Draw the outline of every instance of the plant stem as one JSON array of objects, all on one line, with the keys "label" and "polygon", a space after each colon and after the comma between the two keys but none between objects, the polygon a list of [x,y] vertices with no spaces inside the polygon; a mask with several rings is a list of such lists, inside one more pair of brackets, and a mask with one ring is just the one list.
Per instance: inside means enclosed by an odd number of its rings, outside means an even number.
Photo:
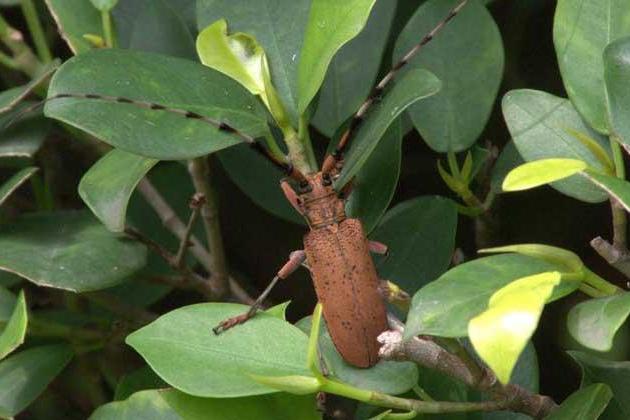
[{"label": "plant stem", "polygon": [[[151,182],[145,177],[138,185],[138,190],[142,195],[158,216],[166,228],[181,241],[184,237],[186,233],[186,227],[169,204]],[[192,245],[190,249],[191,254],[201,263],[208,272],[211,272],[210,261],[211,255],[208,251],[194,235],[189,238]],[[229,279],[231,293],[237,300],[245,304],[251,305],[254,300],[240,285],[231,275]]]},{"label": "plant stem", "polygon": [[302,140],[297,132],[289,127],[290,128],[284,131],[284,139],[289,151],[289,158],[294,167],[304,174],[310,174],[316,171],[316,166],[311,164],[311,160],[310,155],[313,153],[308,151],[311,149],[310,141],[306,142]]},{"label": "plant stem", "polygon": [[[625,210],[615,199],[611,199],[611,205],[613,221],[613,246],[619,250],[627,251],[627,219]],[[615,169],[616,176],[621,179],[625,179],[625,165],[619,140],[616,136],[612,135],[610,138],[610,143]]]},{"label": "plant stem", "polygon": [[217,195],[214,187],[212,183],[212,176],[210,167],[207,156],[204,156],[190,160],[188,167],[196,192],[205,196],[205,203],[201,209],[201,214],[204,226],[206,237],[211,253],[210,268],[211,266],[211,276],[209,280],[217,298],[225,296],[229,289],[228,284],[229,273],[221,231],[219,216],[218,201]]},{"label": "plant stem", "polygon": [[306,150],[307,159],[309,163],[310,168],[317,168],[317,163],[314,152],[309,132],[309,124],[307,119],[303,114],[299,120],[298,135],[303,145]]},{"label": "plant stem", "polygon": [[622,290],[613,284],[607,281],[585,267],[583,270],[584,274],[583,283],[585,283],[597,290],[608,296],[616,294],[621,292]]},{"label": "plant stem", "polygon": [[32,0],[21,0],[22,11],[26,20],[28,28],[33,39],[38,56],[41,62],[48,63],[52,61],[52,54],[47,43],[36,8]]},{"label": "plant stem", "polygon": [[108,48],[112,48],[116,47],[116,41],[114,37],[112,25],[111,15],[109,11],[101,11],[101,18],[102,22],[103,30],[106,46]]},{"label": "plant stem", "polygon": [[18,64],[14,59],[0,51],[0,64],[4,66],[13,70],[19,70],[20,68]]},{"label": "plant stem", "polygon": [[24,40],[22,33],[9,25],[1,14],[0,17],[0,41],[8,47],[13,57],[13,61],[20,70],[32,78],[36,77],[41,66],[41,64],[36,56]]}]

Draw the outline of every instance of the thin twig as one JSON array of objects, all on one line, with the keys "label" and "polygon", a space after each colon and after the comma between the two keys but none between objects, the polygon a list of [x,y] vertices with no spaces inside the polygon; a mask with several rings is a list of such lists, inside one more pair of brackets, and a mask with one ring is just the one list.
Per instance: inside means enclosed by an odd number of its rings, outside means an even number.
[{"label": "thin twig", "polygon": [[134,239],[144,244],[152,251],[158,255],[169,264],[170,267],[180,272],[189,285],[204,295],[208,300],[215,300],[216,298],[210,284],[187,266],[183,264],[178,264],[175,256],[165,249],[158,243],[147,237],[137,230],[129,227],[125,229],[125,233]]},{"label": "thin twig", "polygon": [[[154,210],[166,228],[178,238],[182,241],[186,232],[186,227],[168,203],[159,192],[146,177],[138,185],[138,190],[147,202]],[[189,240],[192,245],[190,249],[191,254],[201,263],[208,272],[212,272],[209,262],[211,258],[210,254],[195,236],[191,235]],[[250,305],[255,301],[240,285],[231,275],[229,281],[231,294],[240,302]]]},{"label": "thin twig", "polygon": [[32,78],[36,77],[42,65],[39,61],[37,57],[25,41],[22,33],[9,25],[2,15],[0,15],[0,40],[10,51],[12,55],[12,60],[17,68]]},{"label": "thin twig", "polygon": [[176,266],[181,267],[184,261],[185,252],[189,248],[190,244],[190,237],[192,233],[192,229],[197,218],[199,214],[201,208],[205,203],[205,196],[199,193],[195,193],[189,202],[189,206],[191,210],[191,214],[182,239],[181,239],[179,248],[175,257],[175,262]]},{"label": "thin twig", "polygon": [[217,199],[216,193],[211,182],[210,166],[207,157],[203,156],[189,161],[188,167],[196,192],[203,195],[206,200],[201,209],[201,214],[209,249],[211,250],[210,269],[212,276],[208,279],[215,293],[219,297],[224,296],[228,290],[228,273],[227,262],[221,232]]},{"label": "thin twig", "polygon": [[456,355],[449,352],[434,342],[429,340],[417,337],[406,341],[402,341],[402,324],[398,321],[390,318],[390,324],[396,325],[396,330],[388,331],[379,336],[379,341],[383,344],[378,355],[385,360],[412,361],[420,365],[440,372],[465,384],[470,387],[487,394],[494,400],[498,402],[505,402],[503,409],[523,413],[538,419],[546,416],[558,406],[550,397],[533,393],[517,385],[511,384],[504,385],[499,382],[493,372],[485,366],[470,365],[470,360],[465,361]]}]

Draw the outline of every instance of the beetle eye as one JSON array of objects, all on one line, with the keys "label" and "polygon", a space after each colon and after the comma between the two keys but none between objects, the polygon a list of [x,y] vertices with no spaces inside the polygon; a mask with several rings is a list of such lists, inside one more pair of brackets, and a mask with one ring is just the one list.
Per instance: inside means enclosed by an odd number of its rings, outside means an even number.
[{"label": "beetle eye", "polygon": [[299,189],[298,193],[301,194],[307,193],[312,191],[312,186],[306,181],[300,182]]},{"label": "beetle eye", "polygon": [[325,186],[329,186],[332,184],[332,180],[330,176],[327,174],[325,174],[322,179],[322,185]]}]

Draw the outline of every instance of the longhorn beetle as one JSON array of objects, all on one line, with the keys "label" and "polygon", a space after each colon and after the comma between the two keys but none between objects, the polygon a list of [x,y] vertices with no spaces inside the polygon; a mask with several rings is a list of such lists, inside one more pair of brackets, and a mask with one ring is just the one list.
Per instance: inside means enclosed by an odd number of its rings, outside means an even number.
[{"label": "longhorn beetle", "polygon": [[292,252],[288,261],[277,273],[271,282],[246,313],[223,321],[212,329],[218,334],[246,321],[254,316],[271,290],[280,279],[284,279],[305,263],[310,270],[318,299],[322,303],[324,316],[333,342],[345,361],[357,367],[371,367],[378,361],[378,335],[388,328],[386,309],[379,287],[379,278],[369,252],[385,254],[387,250],[386,245],[368,240],[359,220],[347,218],[344,210],[345,199],[351,188],[347,186],[338,192],[333,187],[333,182],[339,175],[343,167],[343,155],[366,114],[403,66],[447,24],[466,4],[468,0],[462,0],[442,20],[396,63],[376,86],[351,119],[347,128],[341,137],[333,153],[327,155],[319,172],[303,174],[290,163],[277,157],[261,142],[224,122],[190,111],[127,98],[93,94],[62,93],[51,96],[46,101],[68,98],[91,99],[126,104],[158,111],[173,113],[211,125],[223,132],[237,136],[287,175],[281,182],[281,187],[288,201],[305,219],[310,229],[304,237],[304,250]]}]

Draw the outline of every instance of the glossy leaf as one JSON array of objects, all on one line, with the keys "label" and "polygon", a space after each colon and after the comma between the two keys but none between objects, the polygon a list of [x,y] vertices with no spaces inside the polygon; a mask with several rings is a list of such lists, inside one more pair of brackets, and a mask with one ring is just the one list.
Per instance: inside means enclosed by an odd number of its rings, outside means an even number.
[{"label": "glossy leaf", "polygon": [[396,3],[388,1],[377,1],[373,7],[369,18],[363,30],[353,39],[339,49],[330,63],[317,99],[317,108],[311,123],[321,132],[331,138],[337,129],[354,113],[369,94],[377,76],[383,56],[390,28],[396,7]]},{"label": "glossy leaf", "polygon": [[568,315],[567,322],[568,331],[577,342],[586,347],[603,352],[611,350],[614,336],[617,331],[623,324],[630,314],[630,292],[611,296],[588,300],[577,305],[572,308]]},{"label": "glossy leaf", "polygon": [[[521,156],[528,162],[544,159],[553,158],[574,159],[583,161],[590,167],[599,172],[605,173],[609,170],[592,150],[577,139],[570,132],[584,133],[599,143],[608,152],[607,140],[586,126],[577,112],[569,101],[541,91],[529,90],[515,90],[507,93],[504,97],[502,103],[503,114],[513,140]],[[582,176],[574,176],[564,180],[550,185],[562,193],[586,202],[599,202],[605,200],[607,196],[590,184]]]},{"label": "glossy leaf", "polygon": [[163,391],[151,390],[136,392],[125,400],[112,402],[103,405],[97,408],[88,420],[151,420],[155,419],[166,420],[183,420],[183,417],[177,414],[163,398]]},{"label": "glossy leaf", "polygon": [[554,287],[560,283],[561,277],[559,272],[547,272],[539,274],[521,278],[496,291],[491,297],[486,310],[469,321],[468,335],[473,346],[480,357],[495,373],[500,381],[505,384],[509,382],[514,367],[520,355],[536,328],[545,303],[551,296]]},{"label": "glossy leaf", "polygon": [[236,398],[222,399],[200,398],[185,394],[175,390],[170,390],[160,393],[165,401],[185,420],[208,420],[208,414],[212,412],[212,420],[231,420],[242,419],[273,420],[285,418],[293,418],[302,420],[315,420],[323,418],[316,406],[316,400],[313,395],[299,396],[284,393]]},{"label": "glossy leaf", "polygon": [[41,286],[57,288],[79,292],[102,289],[120,282],[145,265],[147,252],[145,247],[128,239],[124,239],[110,232],[88,213],[81,211],[64,211],[27,214],[0,229],[0,269],[15,273]]},{"label": "glossy leaf", "polygon": [[544,261],[527,256],[507,254],[487,257],[471,261],[457,266],[448,271],[439,278],[425,286],[414,295],[405,330],[405,337],[411,337],[419,334],[434,335],[448,337],[463,337],[467,335],[469,321],[474,317],[484,311],[490,298],[495,292],[517,279],[536,274],[557,270],[556,266]]},{"label": "glossy leaf", "polygon": [[112,12],[116,30],[117,42],[118,47],[142,51],[164,54],[196,61],[197,57],[195,50],[193,32],[196,26],[188,24],[186,15],[189,9],[194,9],[194,0],[120,0]]},{"label": "glossy leaf", "polygon": [[400,122],[394,121],[387,130],[369,158],[354,177],[352,191],[346,203],[346,211],[349,217],[359,218],[362,222],[365,231],[369,234],[375,227],[387,209],[392,199],[398,183],[401,164],[401,153],[403,137],[402,128]]},{"label": "glossy leaf", "polygon": [[21,291],[16,302],[11,316],[3,329],[0,330],[0,361],[22,344],[24,341],[26,333],[28,319],[27,308],[24,293],[25,292]]},{"label": "glossy leaf", "polygon": [[595,185],[611,197],[616,199],[627,211],[630,211],[630,183],[622,179],[588,170],[583,175]]},{"label": "glossy leaf", "polygon": [[584,267],[584,264],[578,255],[565,249],[544,244],[516,244],[478,250],[481,253],[495,253],[512,252],[533,257],[544,260],[550,263],[565,267],[565,270],[575,273],[581,272]]},{"label": "glossy leaf", "polygon": [[66,42],[74,54],[78,54],[86,52],[93,48],[90,42],[83,36],[87,34],[93,34],[103,37],[103,32],[100,12],[89,1],[81,0],[45,0],[47,6],[55,21],[57,27],[62,37]]},{"label": "glossy leaf", "polygon": [[187,306],[170,312],[127,337],[127,343],[140,353],[159,376],[172,386],[191,395],[206,397],[234,397],[277,392],[254,381],[250,375],[270,376],[309,375],[306,369],[306,357],[307,337],[292,325],[276,317],[262,313],[246,323],[218,335],[212,333],[212,328],[225,319],[245,312],[248,308],[243,305],[218,303]]},{"label": "glossy leaf", "polygon": [[[393,395],[401,394],[411,389],[418,382],[418,370],[415,364],[407,362],[380,361],[374,366],[368,369],[357,368],[346,363],[336,349],[325,324],[322,323],[319,336],[318,347],[326,363],[326,367],[332,375],[342,381],[358,388],[380,392]],[[305,317],[296,324],[303,332],[308,333],[311,328],[312,317]]]},{"label": "glossy leaf", "polygon": [[304,36],[304,31],[308,18],[309,6],[312,0],[257,0],[256,7],[252,7],[249,3],[230,0],[197,0],[197,26],[201,30],[220,19],[226,19],[231,33],[240,32],[246,33],[254,37],[262,46],[268,58],[273,85],[277,88],[279,94],[287,110],[294,127],[297,127],[298,116],[298,90],[297,86],[298,72],[298,67]]},{"label": "glossy leaf", "polygon": [[593,384],[575,392],[571,395],[555,410],[550,415],[546,417],[546,420],[573,420],[577,419],[584,420],[594,420],[598,419],[608,404],[613,395],[610,387],[604,384]]},{"label": "glossy leaf", "polygon": [[[411,61],[408,66],[427,68],[444,83],[439,93],[428,100],[410,107],[408,112],[416,128],[430,147],[437,152],[460,151],[469,148],[479,137],[490,115],[502,77],[504,60],[502,41],[496,24],[487,9],[478,2],[469,2],[456,17],[451,20]],[[446,16],[460,0],[430,0],[418,8],[397,39],[394,51],[394,60],[400,59]]]},{"label": "glossy leaf", "polygon": [[510,171],[504,179],[502,187],[504,191],[520,191],[530,189],[567,178],[582,171],[587,168],[587,164],[583,161],[572,159],[556,159],[544,159],[532,161],[524,164]]},{"label": "glossy leaf", "polygon": [[318,91],[324,79],[329,65],[337,51],[345,44],[360,33],[365,25],[376,0],[353,0],[341,2],[334,0],[312,0],[307,24],[305,30],[304,38],[298,70],[298,113],[303,114]]},{"label": "glossy leaf", "polygon": [[157,160],[136,155],[121,150],[115,149],[104,156],[85,173],[79,185],[79,195],[94,214],[110,231],[121,232],[125,229],[126,213],[130,198],[136,186],[152,167],[157,164]]},{"label": "glossy leaf", "polygon": [[[436,196],[426,196],[407,201],[397,205],[387,213],[370,238],[385,243],[389,248],[389,254],[387,258],[377,259],[378,271],[381,277],[397,284],[407,292],[413,294],[422,286],[432,281],[444,272],[449,266],[454,248],[457,225],[457,212],[455,204],[450,200]],[[434,238],[441,238],[437,242]]]},{"label": "glossy leaf", "polygon": [[[630,89],[628,88],[630,79],[630,37],[626,37],[618,40],[610,44],[604,52],[605,80],[607,90],[608,108],[610,122],[612,131],[618,136],[620,141],[626,145],[630,144],[630,124],[626,118],[630,103]],[[630,13],[626,11],[625,14]]]},{"label": "glossy leaf", "polygon": [[343,187],[361,168],[375,149],[389,126],[406,108],[415,102],[435,94],[440,88],[440,82],[433,74],[421,69],[414,69],[398,79],[392,88],[385,95],[383,99],[368,115],[358,131],[348,152],[342,172],[334,184],[336,189]]},{"label": "glossy leaf", "polygon": [[68,345],[46,345],[31,348],[14,355],[0,362],[0,411],[0,417],[13,417],[24,409],[44,391],[48,385],[64,368],[72,358],[73,353]]},{"label": "glossy leaf", "polygon": [[34,174],[38,171],[38,167],[26,167],[13,175],[6,181],[2,184],[0,184],[0,205],[2,205],[11,194],[16,190]]},{"label": "glossy leaf", "polygon": [[[84,93],[120,96],[142,101],[156,102],[164,106],[177,108],[198,113],[228,124],[254,137],[264,135],[268,129],[265,115],[253,97],[237,83],[223,75],[204,66],[189,61],[155,54],[109,49],[89,52],[73,58],[64,63],[53,77],[49,90],[49,96],[62,93]],[[93,99],[64,98],[46,103],[45,111],[46,115],[75,126],[116,147],[134,154],[165,160],[190,158],[204,155],[239,143],[241,139],[210,124],[165,111],[146,109],[133,105]]]},{"label": "glossy leaf", "polygon": [[603,53],[606,46],[616,39],[630,34],[630,11],[623,0],[603,0],[592,2],[577,0],[560,0],[557,5],[554,20],[554,44],[564,85],[570,99],[590,126],[605,134],[609,132],[606,104],[606,89],[604,83],[604,70]]},{"label": "glossy leaf", "polygon": [[630,417],[630,400],[626,397],[630,392],[630,362],[626,361],[616,361],[606,360],[586,353],[574,351],[567,352],[576,360],[581,367],[582,371],[582,388],[593,383],[605,383],[610,387],[613,393],[613,397],[601,418],[612,420],[622,420]]}]

